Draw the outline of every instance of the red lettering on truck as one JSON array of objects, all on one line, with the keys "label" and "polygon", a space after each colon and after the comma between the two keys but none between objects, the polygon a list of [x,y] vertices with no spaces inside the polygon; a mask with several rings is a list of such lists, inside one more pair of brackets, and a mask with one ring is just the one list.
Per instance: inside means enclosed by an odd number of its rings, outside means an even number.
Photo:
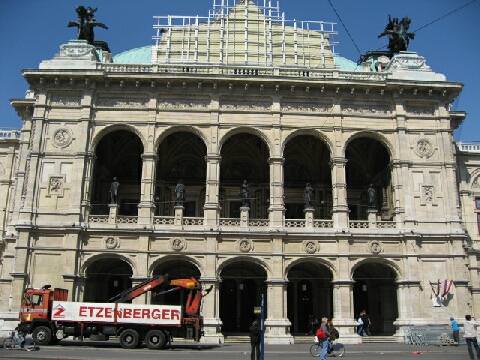
[{"label": "red lettering on truck", "polygon": [[172,309],[171,312],[171,319],[174,320],[180,320],[180,312],[176,309]]},{"label": "red lettering on truck", "polygon": [[85,306],[80,306],[79,311],[79,316],[83,317],[86,316],[87,316],[86,313],[87,307]]},{"label": "red lettering on truck", "polygon": [[161,311],[158,309],[153,309],[151,313],[151,318],[156,319],[160,319],[161,317]]},{"label": "red lettering on truck", "polygon": [[104,314],[104,308],[99,307],[95,308],[97,309],[96,317],[99,318],[104,318],[103,312]]},{"label": "red lettering on truck", "polygon": [[137,319],[140,318],[141,318],[141,309],[134,309],[133,312],[133,318]]},{"label": "red lettering on truck", "polygon": [[125,308],[124,310],[123,308],[123,318],[131,318],[132,316],[132,309]]},{"label": "red lettering on truck", "polygon": [[162,319],[170,319],[170,309],[163,309],[162,312]]},{"label": "red lettering on truck", "polygon": [[145,318],[150,319],[151,317],[150,309],[142,309],[142,318]]}]

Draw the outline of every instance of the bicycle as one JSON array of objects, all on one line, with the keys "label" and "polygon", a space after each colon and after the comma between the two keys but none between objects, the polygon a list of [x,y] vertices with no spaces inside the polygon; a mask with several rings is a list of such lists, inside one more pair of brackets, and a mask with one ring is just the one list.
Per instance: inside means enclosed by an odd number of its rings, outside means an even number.
[{"label": "bicycle", "polygon": [[[345,353],[345,346],[341,343],[340,343],[335,340],[335,341],[328,340],[329,342],[329,346],[327,354],[328,357],[343,357]],[[310,354],[314,357],[319,357],[322,349],[322,342],[316,342],[310,346]]]},{"label": "bicycle", "polygon": [[33,339],[26,339],[23,333],[18,331],[12,331],[9,336],[4,340],[3,345],[4,349],[10,350],[14,350],[35,351],[40,349],[36,344]]}]

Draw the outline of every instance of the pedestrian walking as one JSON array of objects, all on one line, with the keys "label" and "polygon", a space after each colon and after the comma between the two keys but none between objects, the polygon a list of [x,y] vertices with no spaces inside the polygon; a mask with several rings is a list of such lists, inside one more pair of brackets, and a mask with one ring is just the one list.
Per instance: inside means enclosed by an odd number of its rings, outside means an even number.
[{"label": "pedestrian walking", "polygon": [[321,345],[320,360],[326,360],[327,358],[328,351],[329,347],[329,338],[330,334],[328,330],[327,320],[329,320],[325,317],[322,317],[320,326],[316,332],[316,336],[320,345]]},{"label": "pedestrian walking", "polygon": [[[476,351],[476,358],[480,360],[480,349],[476,339],[477,333],[478,324],[476,321],[472,320],[471,315],[465,315],[464,332],[464,337],[466,341],[468,349],[469,356],[471,360],[475,360],[475,353]],[[475,351],[474,353],[473,347]]]},{"label": "pedestrian walking", "polygon": [[371,334],[370,330],[371,322],[366,310],[363,310],[361,315],[362,321],[363,332],[363,336],[370,336]]},{"label": "pedestrian walking", "polygon": [[260,323],[258,319],[257,319],[255,320],[254,320],[249,329],[251,348],[251,360],[259,360],[260,358]]},{"label": "pedestrian walking", "polygon": [[458,346],[459,342],[459,326],[457,321],[452,317],[450,319],[450,324],[452,332],[452,336],[454,341],[455,346]]}]

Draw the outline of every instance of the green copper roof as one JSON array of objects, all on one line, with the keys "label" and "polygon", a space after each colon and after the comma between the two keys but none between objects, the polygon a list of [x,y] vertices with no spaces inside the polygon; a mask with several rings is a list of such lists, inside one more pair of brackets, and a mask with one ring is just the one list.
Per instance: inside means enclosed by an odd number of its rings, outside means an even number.
[{"label": "green copper roof", "polygon": [[334,61],[336,66],[339,70],[348,71],[360,71],[360,67],[354,62],[346,58],[334,54]]},{"label": "green copper roof", "polygon": [[145,46],[128,50],[120,53],[114,56],[113,57],[113,62],[123,64],[152,64],[151,58],[152,54],[152,45],[147,45],[149,46]]}]

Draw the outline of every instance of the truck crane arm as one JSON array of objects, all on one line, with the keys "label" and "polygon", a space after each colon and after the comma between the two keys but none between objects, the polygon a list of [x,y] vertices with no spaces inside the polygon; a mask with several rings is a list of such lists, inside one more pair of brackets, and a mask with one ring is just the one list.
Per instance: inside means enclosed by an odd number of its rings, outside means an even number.
[{"label": "truck crane arm", "polygon": [[114,302],[119,303],[129,301],[149,291],[151,291],[160,286],[168,286],[175,287],[167,291],[175,291],[183,289],[196,290],[201,291],[201,285],[195,278],[175,279],[169,280],[167,275],[158,275],[151,279],[149,279],[134,287],[130,289],[128,289],[109,299],[109,302]]}]

